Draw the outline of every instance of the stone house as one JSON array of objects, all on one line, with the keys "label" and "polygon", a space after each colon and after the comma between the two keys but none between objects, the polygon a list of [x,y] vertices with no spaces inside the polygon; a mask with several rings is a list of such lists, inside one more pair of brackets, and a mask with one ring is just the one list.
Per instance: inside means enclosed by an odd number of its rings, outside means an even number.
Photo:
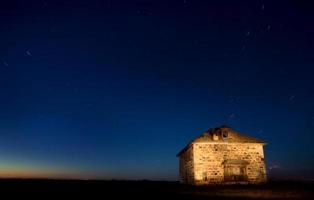
[{"label": "stone house", "polygon": [[179,157],[179,164],[180,182],[195,185],[216,184],[258,184],[266,182],[266,171],[263,148],[266,143],[261,140],[241,134],[226,126],[222,126],[217,128],[211,128],[207,131],[193,140],[183,149],[176,155]]}]

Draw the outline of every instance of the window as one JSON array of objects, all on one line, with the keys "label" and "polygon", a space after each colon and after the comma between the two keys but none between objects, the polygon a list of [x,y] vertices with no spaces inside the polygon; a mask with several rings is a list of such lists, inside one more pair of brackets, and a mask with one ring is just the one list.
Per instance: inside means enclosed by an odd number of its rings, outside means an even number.
[{"label": "window", "polygon": [[215,141],[219,140],[219,138],[217,134],[213,134],[213,140]]},{"label": "window", "polygon": [[228,137],[228,132],[227,131],[223,131],[222,133],[222,137],[223,139],[227,139]]}]

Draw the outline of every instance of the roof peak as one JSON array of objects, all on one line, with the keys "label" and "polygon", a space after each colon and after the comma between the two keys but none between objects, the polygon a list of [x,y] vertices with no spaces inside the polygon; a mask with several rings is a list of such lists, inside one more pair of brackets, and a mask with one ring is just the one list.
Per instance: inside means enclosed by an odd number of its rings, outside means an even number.
[{"label": "roof peak", "polygon": [[222,125],[217,127],[211,128],[210,128],[205,132],[211,133],[221,129],[233,129],[231,127],[225,124]]},{"label": "roof peak", "polygon": [[245,134],[240,133],[234,130],[229,126],[225,125],[224,125],[214,128],[210,128],[201,135],[200,135],[192,140],[184,149],[179,152],[178,156],[183,152],[193,143],[203,142],[210,143],[238,143],[259,143],[263,145],[267,144],[266,143],[265,141],[249,136]]},{"label": "roof peak", "polygon": [[219,127],[221,128],[231,128],[229,125],[225,124],[224,124]]}]

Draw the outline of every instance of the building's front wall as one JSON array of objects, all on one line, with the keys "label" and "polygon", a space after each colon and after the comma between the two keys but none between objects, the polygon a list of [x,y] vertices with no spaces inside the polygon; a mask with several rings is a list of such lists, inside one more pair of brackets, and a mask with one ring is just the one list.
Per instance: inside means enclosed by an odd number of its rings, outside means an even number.
[{"label": "building's front wall", "polygon": [[194,171],[193,146],[192,146],[185,151],[185,152],[180,155],[179,162],[180,162],[179,165],[180,181],[184,183],[191,184],[195,183],[194,182]]},{"label": "building's front wall", "polygon": [[194,143],[193,146],[193,154],[194,184],[212,184],[231,183],[233,182],[228,182],[225,176],[226,171],[226,167],[225,162],[231,160],[241,161],[247,163],[243,168],[243,173],[244,171],[246,177],[245,182],[255,184],[262,183],[266,182],[266,172],[264,159],[263,146],[262,144],[246,143],[238,144],[240,143]]}]

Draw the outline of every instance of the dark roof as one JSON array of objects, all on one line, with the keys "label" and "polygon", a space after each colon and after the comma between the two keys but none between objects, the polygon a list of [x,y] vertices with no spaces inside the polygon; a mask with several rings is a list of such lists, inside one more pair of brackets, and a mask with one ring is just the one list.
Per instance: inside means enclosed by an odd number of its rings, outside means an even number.
[{"label": "dark roof", "polygon": [[[201,135],[197,137],[186,145],[186,147],[181,150],[177,155],[178,156],[179,156],[184,152],[194,143],[210,142],[219,143],[255,143],[266,144],[266,142],[262,140],[242,134],[233,130],[229,126],[223,125],[224,126],[209,129]],[[228,137],[223,138],[222,136],[222,132],[223,132],[226,131],[228,135]],[[218,140],[213,140],[213,135],[216,135],[218,138]]]}]

